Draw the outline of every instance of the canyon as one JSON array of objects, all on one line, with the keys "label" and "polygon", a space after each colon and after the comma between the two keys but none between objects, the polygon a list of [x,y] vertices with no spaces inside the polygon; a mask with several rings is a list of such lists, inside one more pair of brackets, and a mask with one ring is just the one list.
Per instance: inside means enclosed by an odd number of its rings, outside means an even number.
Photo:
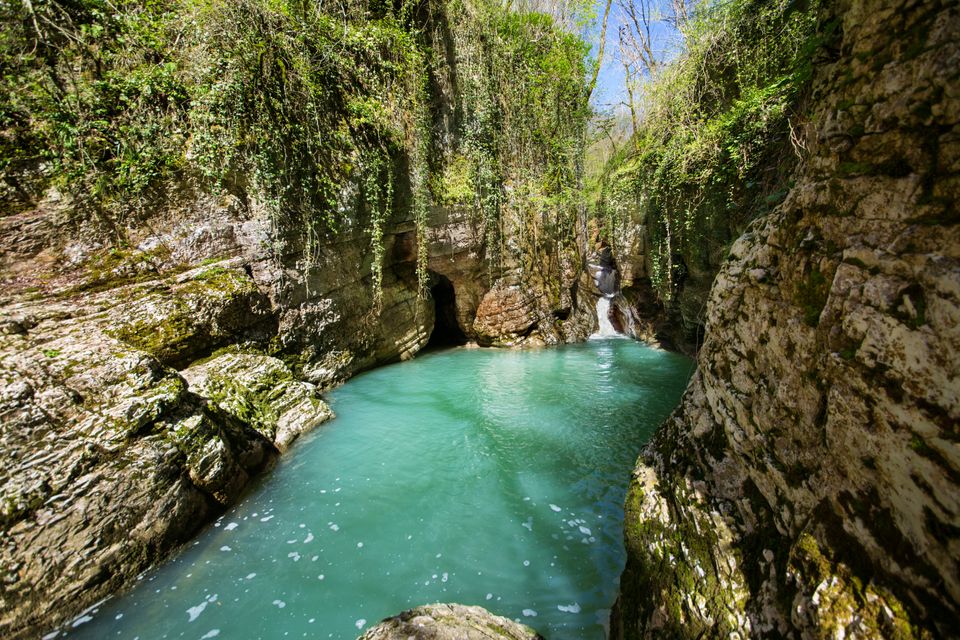
[{"label": "canyon", "polygon": [[[523,206],[505,207],[495,235],[477,200],[434,199],[422,226],[414,207],[415,177],[400,178],[377,253],[370,247],[374,215],[362,200],[360,176],[342,185],[346,224],[308,244],[299,226],[272,213],[266,199],[246,190],[218,192],[179,180],[156,212],[124,226],[121,243],[108,224],[74,216],[75,201],[55,188],[0,219],[0,446],[6,463],[0,473],[0,627],[8,638],[35,637],[123,588],[217,517],[302,434],[333,416],[322,394],[361,371],[411,357],[433,343],[522,348],[582,341],[599,329],[598,300],[608,303],[612,329],[697,354],[698,368],[677,410],[659,429],[635,468],[626,505],[627,564],[611,619],[611,638],[796,637],[955,638],[960,595],[960,528],[958,428],[960,417],[960,239],[957,214],[960,165],[960,13],[955,3],[933,0],[840,1],[821,5],[816,19],[825,35],[816,51],[790,187],[770,211],[755,216],[714,266],[695,273],[680,288],[672,310],[656,299],[652,230],[636,221],[607,238],[573,206],[556,226],[542,224]],[[431,71],[431,126],[441,167],[455,167],[465,145],[461,126],[472,103],[462,95],[462,73],[476,46],[450,35],[449,14],[429,15],[434,48],[445,56]],[[397,617],[394,627],[439,612],[425,609]],[[508,180],[508,196],[520,201],[521,180]],[[468,621],[481,613],[465,607],[456,616]],[[503,637],[533,637],[518,627]]]}]

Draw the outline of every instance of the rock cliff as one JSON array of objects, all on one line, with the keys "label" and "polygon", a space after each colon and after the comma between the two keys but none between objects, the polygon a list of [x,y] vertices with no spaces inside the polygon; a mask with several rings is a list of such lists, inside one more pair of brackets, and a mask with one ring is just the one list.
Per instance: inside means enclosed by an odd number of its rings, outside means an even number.
[{"label": "rock cliff", "polygon": [[[382,248],[373,251],[371,208],[361,200],[363,175],[341,185],[341,228],[308,236],[298,222],[273,213],[254,190],[208,190],[189,177],[165,187],[166,199],[120,227],[76,214],[74,200],[52,189],[30,207],[22,204],[0,218],[0,447],[5,463],[0,471],[0,636],[33,637],[120,588],[180,544],[240,496],[249,479],[306,432],[332,416],[320,392],[369,367],[411,357],[431,341],[508,346],[582,340],[595,327],[591,282],[583,271],[578,238],[545,231],[540,244],[518,243],[512,220],[504,218],[497,264],[490,262],[490,236],[473,201],[437,202],[427,211],[427,230],[419,228],[405,156],[397,151],[397,192],[380,224]],[[456,67],[479,41],[452,38],[446,11],[467,10],[458,4],[433,3],[421,19],[443,58],[429,71],[432,95],[430,133],[440,168],[457,154],[470,98],[456,92]],[[418,264],[425,255],[429,290],[424,291]],[[382,252],[382,273],[372,265],[377,252]]]},{"label": "rock cliff", "polygon": [[627,502],[625,531],[629,557],[613,619],[613,638],[794,637],[956,637],[960,602],[960,454],[957,427],[960,422],[960,242],[956,202],[960,186],[960,12],[955,2],[896,0],[875,2],[843,0],[821,16],[836,25],[835,37],[817,52],[806,156],[784,203],[754,223],[734,245],[712,288],[698,370],[676,412],[661,428],[637,465]]}]

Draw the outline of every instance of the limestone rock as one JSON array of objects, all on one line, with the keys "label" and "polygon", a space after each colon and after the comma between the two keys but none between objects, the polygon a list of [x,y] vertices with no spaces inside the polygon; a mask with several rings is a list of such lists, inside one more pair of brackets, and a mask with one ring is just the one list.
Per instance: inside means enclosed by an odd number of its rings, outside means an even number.
[{"label": "limestone rock", "polygon": [[404,612],[394,617],[386,619],[364,633],[358,640],[543,640],[542,636],[530,628],[503,617],[497,616],[478,606],[467,606],[456,604],[436,604],[418,607]]},{"label": "limestone rock", "polygon": [[273,442],[280,451],[285,451],[297,437],[333,417],[333,413],[319,395],[314,384],[295,379],[289,368],[280,359],[258,354],[228,352],[191,366],[181,372],[191,392],[208,399],[239,421],[248,423]]},{"label": "limestone rock", "polygon": [[816,131],[794,188],[774,212],[756,221],[735,244],[712,289],[699,367],[677,411],[658,432],[639,464],[629,493],[626,528],[628,559],[613,623],[612,638],[672,637],[913,638],[956,637],[960,603],[960,463],[956,426],[960,421],[960,234],[956,219],[958,189],[952,152],[960,117],[959,14],[955,6],[932,1],[886,0],[880,3],[840,2],[838,60],[821,68],[813,80]]},{"label": "limestone rock", "polygon": [[[23,326],[22,332],[0,335],[0,446],[5,462],[0,469],[0,613],[0,623],[8,637],[19,637],[46,621],[74,613],[88,603],[116,589],[187,538],[223,505],[235,499],[248,479],[268,462],[274,449],[253,429],[224,415],[208,411],[180,375],[134,344],[149,343],[161,354],[176,352],[164,338],[185,354],[198,336],[213,340],[228,316],[231,323],[260,322],[254,297],[225,292],[205,278],[134,284],[108,291],[42,301],[16,303],[0,310],[0,315]],[[180,333],[128,334],[116,331],[118,317],[129,325],[159,326],[163,323],[149,310],[165,306],[144,301],[179,296],[186,287],[195,309],[182,341]],[[249,302],[254,308],[243,309],[238,300]]]}]

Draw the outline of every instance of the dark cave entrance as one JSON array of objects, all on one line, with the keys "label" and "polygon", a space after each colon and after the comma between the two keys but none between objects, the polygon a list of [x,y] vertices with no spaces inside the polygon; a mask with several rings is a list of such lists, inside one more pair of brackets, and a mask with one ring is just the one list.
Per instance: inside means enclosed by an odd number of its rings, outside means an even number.
[{"label": "dark cave entrance", "polygon": [[453,285],[449,279],[441,274],[431,273],[431,293],[435,306],[435,322],[427,347],[439,347],[460,346],[467,342],[466,337],[458,323],[457,317],[455,291]]}]

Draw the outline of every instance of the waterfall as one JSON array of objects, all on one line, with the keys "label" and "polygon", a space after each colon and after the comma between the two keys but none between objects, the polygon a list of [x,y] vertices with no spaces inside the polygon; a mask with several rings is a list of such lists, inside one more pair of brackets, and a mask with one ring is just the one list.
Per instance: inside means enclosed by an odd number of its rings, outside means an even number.
[{"label": "waterfall", "polygon": [[593,337],[606,337],[621,336],[622,334],[616,330],[610,320],[610,308],[611,302],[614,296],[607,294],[598,299],[596,308],[599,326],[597,333],[594,334]]}]

